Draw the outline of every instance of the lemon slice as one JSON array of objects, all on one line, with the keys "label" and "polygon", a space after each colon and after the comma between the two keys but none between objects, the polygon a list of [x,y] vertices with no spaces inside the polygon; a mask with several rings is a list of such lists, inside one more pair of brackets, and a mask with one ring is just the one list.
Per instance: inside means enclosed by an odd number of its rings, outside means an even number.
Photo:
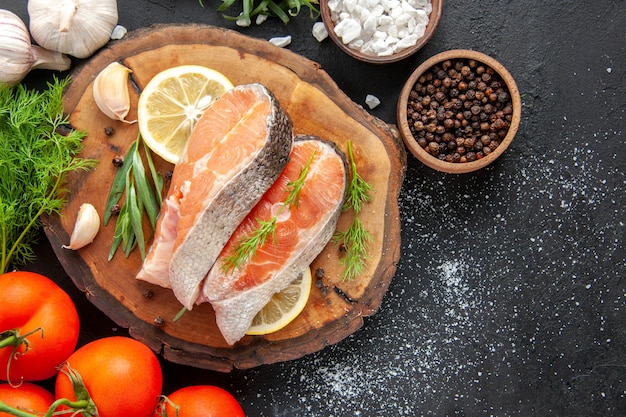
[{"label": "lemon slice", "polygon": [[154,76],[148,83],[139,97],[137,113],[139,130],[145,142],[152,151],[170,163],[176,163],[179,159],[186,143],[199,119],[207,108],[226,91],[234,87],[229,79],[219,72],[207,67],[194,65],[183,65],[167,69]]},{"label": "lemon slice", "polygon": [[302,312],[309,298],[312,280],[310,268],[308,266],[304,272],[297,277],[290,285],[280,292],[275,294],[270,301],[255,317],[250,328],[248,329],[247,334],[252,335],[259,335],[271,333],[280,330],[296,318]]}]

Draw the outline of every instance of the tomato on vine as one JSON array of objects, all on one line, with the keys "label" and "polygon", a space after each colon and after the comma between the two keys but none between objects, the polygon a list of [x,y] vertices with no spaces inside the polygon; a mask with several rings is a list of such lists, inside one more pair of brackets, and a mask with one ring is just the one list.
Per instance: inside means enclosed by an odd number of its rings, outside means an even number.
[{"label": "tomato on vine", "polygon": [[189,386],[178,389],[162,400],[153,417],[220,417],[224,416],[235,417],[245,417],[244,411],[234,396],[227,391],[219,387],[210,385],[197,385],[193,386]]},{"label": "tomato on vine", "polygon": [[19,410],[23,410],[40,415],[45,414],[54,401],[54,395],[44,388],[33,383],[24,382],[17,386],[13,386],[7,383],[0,384],[0,417],[6,417],[13,416],[13,413],[2,412],[5,406],[12,407]]},{"label": "tomato on vine", "polygon": [[0,293],[2,297],[0,304],[0,380],[8,381],[12,384],[18,384],[22,381],[38,381],[47,379],[56,375],[59,366],[70,356],[77,344],[80,327],[79,318],[74,303],[66,292],[49,278],[33,272],[17,271],[0,275]]},{"label": "tomato on vine", "polygon": [[[98,417],[152,417],[161,394],[163,379],[161,366],[154,352],[144,344],[132,338],[119,336],[112,336],[93,341],[77,349],[67,360],[58,374],[55,383],[55,395],[57,399],[66,398],[72,401],[88,398],[96,405]],[[79,385],[82,398],[76,398],[75,383]],[[85,416],[94,416],[92,412],[81,414]]]}]

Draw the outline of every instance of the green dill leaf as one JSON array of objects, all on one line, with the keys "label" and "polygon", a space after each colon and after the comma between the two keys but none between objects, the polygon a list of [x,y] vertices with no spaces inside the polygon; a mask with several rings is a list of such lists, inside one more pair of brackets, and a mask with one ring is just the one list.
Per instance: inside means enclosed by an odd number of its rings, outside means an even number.
[{"label": "green dill leaf", "polygon": [[73,171],[89,169],[96,165],[96,161],[76,157],[81,151],[85,132],[69,129],[67,135],[59,133],[70,124],[63,112],[63,91],[70,79],[59,80],[55,78],[43,91],[32,90],[19,83],[15,88],[0,84],[0,271],[6,272],[10,265],[17,266],[32,261],[35,255],[32,249],[41,227],[40,215],[57,213],[65,206],[63,183],[66,174]]},{"label": "green dill leaf", "polygon": [[366,230],[359,218],[356,215],[347,231],[337,231],[333,236],[333,242],[338,243],[343,245],[345,249],[345,255],[339,260],[345,268],[341,278],[345,281],[352,280],[361,274],[366,265],[366,260],[368,256],[367,248],[369,243],[374,239],[370,232]]},{"label": "green dill leaf", "polygon": [[333,242],[339,244],[345,249],[345,253],[340,261],[345,267],[342,277],[344,281],[353,279],[362,273],[366,265],[366,260],[368,256],[367,250],[369,242],[373,239],[371,233],[367,231],[359,218],[363,205],[371,200],[369,192],[373,189],[358,173],[356,164],[353,152],[352,143],[349,139],[347,142],[349,162],[351,167],[351,180],[348,186],[346,199],[342,207],[342,211],[353,210],[354,216],[350,226],[347,231],[336,231],[332,239]]},{"label": "green dill leaf", "polygon": [[357,170],[357,168],[353,154],[352,141],[347,142],[351,171],[351,179],[348,190],[348,194],[341,210],[346,211],[352,208],[358,215],[362,209],[364,203],[369,202],[371,198],[369,193],[372,189],[371,185],[366,182],[360,175]]},{"label": "green dill leaf", "polygon": [[224,272],[231,272],[250,260],[255,254],[258,248],[263,246],[271,235],[273,243],[276,239],[276,231],[277,219],[284,209],[290,210],[291,206],[297,207],[300,200],[300,193],[305,184],[305,180],[311,165],[315,156],[315,152],[313,152],[306,164],[301,170],[298,177],[295,181],[288,181],[286,188],[287,196],[282,204],[271,219],[267,220],[256,219],[257,223],[257,227],[246,237],[239,240],[236,244],[231,254],[225,260],[222,268]]}]

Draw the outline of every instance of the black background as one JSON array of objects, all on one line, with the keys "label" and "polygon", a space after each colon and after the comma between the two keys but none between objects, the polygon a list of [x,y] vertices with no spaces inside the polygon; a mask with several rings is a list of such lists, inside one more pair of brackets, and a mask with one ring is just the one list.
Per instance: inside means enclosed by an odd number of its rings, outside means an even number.
[{"label": "black background", "polygon": [[[460,175],[445,175],[422,165],[409,153],[407,173],[399,201],[402,225],[402,253],[396,274],[377,314],[367,319],[362,329],[338,344],[298,360],[225,374],[163,362],[166,394],[184,385],[218,384],[234,394],[249,416],[411,416],[415,415],[576,416],[626,416],[626,267],[625,263],[626,143],[624,136],[626,100],[626,4],[623,0],[481,1],[445,0],[441,22],[430,42],[415,55],[401,62],[382,66],[360,63],[341,53],[329,39],[319,43],[311,36],[312,21],[305,10],[286,25],[273,18],[259,26],[239,28],[216,12],[219,1],[206,0],[204,9],[196,0],[120,0],[119,23],[131,30],[157,23],[202,23],[226,27],[257,38],[292,35],[289,49],[319,63],[354,102],[364,106],[367,93],[377,96],[382,104],[370,112],[390,124],[396,124],[396,100],[408,74],[429,56],[450,49],[474,49],[496,58],[513,74],[523,98],[522,123],[513,144],[495,164],[479,172]],[[55,258],[43,234],[36,262],[26,267],[52,277],[70,293],[77,304],[82,322],[80,345],[102,336],[126,334],[77,291]],[[27,20],[26,1],[1,0],[0,5]],[[39,87],[52,75],[45,71],[33,71],[24,82]]]}]

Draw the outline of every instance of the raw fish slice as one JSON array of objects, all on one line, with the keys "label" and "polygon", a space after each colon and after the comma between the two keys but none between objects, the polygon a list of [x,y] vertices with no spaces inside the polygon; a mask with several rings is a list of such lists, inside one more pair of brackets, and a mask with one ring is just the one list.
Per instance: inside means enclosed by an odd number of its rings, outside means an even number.
[{"label": "raw fish slice", "polygon": [[200,291],[201,283],[233,231],[276,179],[286,165],[293,140],[292,123],[271,92],[258,83],[238,86],[222,95],[202,116],[188,141],[183,155],[175,167],[165,205],[157,224],[154,241],[137,278],[172,288],[177,299],[188,309],[192,309]]},{"label": "raw fish slice", "polygon": [[[215,311],[218,326],[227,343],[233,344],[244,336],[254,317],[269,301],[272,295],[288,286],[318,255],[333,235],[346,192],[347,173],[345,156],[335,145],[315,137],[305,136],[296,138],[287,166],[274,184],[236,230],[207,276],[203,288],[203,296],[199,301],[209,300]],[[266,242],[248,262],[229,272],[224,260],[231,255],[236,245],[258,227],[258,220],[269,220],[276,214],[288,195],[288,183],[297,180],[312,155],[314,155],[302,189],[297,207],[293,204],[288,210],[284,209],[277,216],[276,239],[268,238]]]}]

